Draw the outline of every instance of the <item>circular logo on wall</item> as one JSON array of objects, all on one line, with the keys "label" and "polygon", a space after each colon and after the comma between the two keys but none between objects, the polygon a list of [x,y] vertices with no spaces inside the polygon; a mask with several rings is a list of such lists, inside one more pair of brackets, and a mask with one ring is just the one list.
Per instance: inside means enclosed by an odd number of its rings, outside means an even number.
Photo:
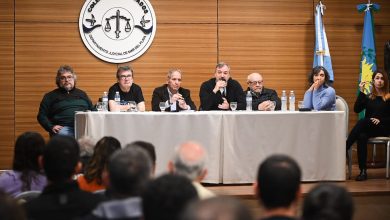
[{"label": "circular logo on wall", "polygon": [[156,17],[152,6],[148,0],[86,0],[80,13],[79,22],[79,27],[80,35],[85,45],[92,54],[105,61],[112,63],[122,63],[131,61],[137,58],[147,51],[153,41],[156,31]]}]

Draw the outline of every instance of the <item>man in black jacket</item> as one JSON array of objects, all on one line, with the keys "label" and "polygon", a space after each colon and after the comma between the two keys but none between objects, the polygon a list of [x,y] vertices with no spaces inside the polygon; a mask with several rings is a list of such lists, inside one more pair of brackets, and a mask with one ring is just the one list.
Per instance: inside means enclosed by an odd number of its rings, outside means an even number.
[{"label": "man in black jacket", "polygon": [[201,103],[200,110],[208,111],[211,110],[230,110],[230,102],[237,102],[237,110],[244,110],[246,106],[245,95],[241,86],[238,81],[235,80],[230,77],[230,66],[223,62],[216,64],[215,72],[214,75],[215,77],[203,83],[202,83],[199,94]]},{"label": "man in black jacket", "polygon": [[152,99],[152,111],[160,111],[159,103],[165,102],[165,111],[176,112],[184,110],[196,110],[196,107],[190,96],[190,90],[181,87],[182,77],[182,73],[180,69],[172,69],[168,71],[167,82],[168,83],[156,88],[153,92]]},{"label": "man in black jacket", "polygon": [[79,161],[79,146],[77,142],[73,137],[57,135],[50,139],[50,140],[44,149],[43,156],[40,160],[40,163],[44,170],[49,183],[38,197],[26,203],[24,207],[25,207],[28,219],[47,219],[66,220],[84,216],[90,213],[97,205],[102,200],[100,196],[80,190],[77,182],[72,179],[74,174],[81,170],[81,164]]},{"label": "man in black jacket", "polygon": [[281,101],[277,94],[275,90],[266,88],[264,87],[264,83],[262,75],[258,73],[252,73],[250,74],[249,74],[247,79],[248,87],[246,92],[250,91],[252,95],[252,109],[255,110],[267,111],[274,110],[280,110],[281,108]]},{"label": "man in black jacket", "polygon": [[56,80],[57,88],[50,92],[45,94],[41,102],[38,114],[37,119],[40,124],[45,130],[49,132],[50,136],[57,135],[57,134],[64,135],[74,136],[74,122],[75,112],[78,111],[92,110],[93,106],[91,101],[85,92],[77,88],[76,85],[77,77],[72,67],[66,65],[60,67],[57,72]]}]

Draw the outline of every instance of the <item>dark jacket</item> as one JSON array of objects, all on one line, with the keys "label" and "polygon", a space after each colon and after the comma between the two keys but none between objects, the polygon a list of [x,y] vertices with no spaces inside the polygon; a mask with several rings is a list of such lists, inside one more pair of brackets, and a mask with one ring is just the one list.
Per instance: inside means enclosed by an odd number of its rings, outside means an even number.
[{"label": "dark jacket", "polygon": [[[216,84],[216,80],[217,79],[213,78],[203,83],[202,83],[199,94],[201,103],[200,110],[208,111],[209,110],[223,110],[218,108],[218,105],[223,103],[223,96],[220,91],[214,94],[213,90]],[[229,78],[226,88],[227,92],[226,97],[228,103],[233,102],[237,102],[237,110],[245,110],[246,106],[245,95],[241,86],[235,79]]]},{"label": "dark jacket", "polygon": [[47,186],[39,197],[28,202],[24,204],[26,211],[28,219],[46,219],[50,220],[54,219],[59,220],[63,219],[66,220],[84,216],[90,213],[103,199],[98,195],[83,191],[79,189],[77,182],[73,181],[65,183],[57,184],[51,184]]},{"label": "dark jacket", "polygon": [[[152,107],[152,111],[160,111],[159,104],[161,102],[165,102],[170,99],[169,94],[167,88],[167,84],[165,84],[161,86],[154,89],[152,97],[152,103],[151,101]],[[178,91],[179,94],[181,94],[185,101],[187,105],[191,106],[191,110],[196,110],[196,107],[190,96],[190,90],[180,87]],[[178,111],[182,110],[177,101],[176,106],[176,111]],[[169,107],[164,110],[166,111],[170,111],[170,107]]]},{"label": "dark jacket", "polygon": [[[277,102],[276,103],[275,110],[280,110],[281,108],[281,101],[277,94],[275,90],[271,89],[268,89],[263,87],[262,92],[259,94],[253,93],[252,91],[252,109],[254,110],[258,110],[258,105],[263,102],[268,100]],[[249,87],[248,89],[244,92],[250,91]]]}]

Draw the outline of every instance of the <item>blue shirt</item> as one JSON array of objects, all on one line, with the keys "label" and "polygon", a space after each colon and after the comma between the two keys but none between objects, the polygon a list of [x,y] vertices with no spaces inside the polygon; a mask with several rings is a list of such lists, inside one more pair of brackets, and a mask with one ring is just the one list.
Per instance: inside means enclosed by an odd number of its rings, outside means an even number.
[{"label": "blue shirt", "polygon": [[336,98],[335,90],[331,87],[324,85],[322,85],[316,90],[311,91],[307,90],[304,95],[304,107],[316,110],[335,110],[335,106]]}]

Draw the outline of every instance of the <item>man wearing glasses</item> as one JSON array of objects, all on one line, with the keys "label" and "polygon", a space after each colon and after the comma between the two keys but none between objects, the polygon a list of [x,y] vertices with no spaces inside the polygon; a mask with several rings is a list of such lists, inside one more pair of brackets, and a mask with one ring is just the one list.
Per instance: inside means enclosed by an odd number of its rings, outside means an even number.
[{"label": "man wearing glasses", "polygon": [[216,65],[215,71],[214,75],[215,77],[203,83],[202,83],[199,94],[201,103],[200,110],[208,111],[211,110],[230,110],[230,102],[237,102],[237,110],[244,110],[246,106],[245,95],[241,86],[238,81],[235,80],[230,77],[230,67],[228,64],[221,62]]},{"label": "man wearing glasses", "polygon": [[50,136],[57,135],[63,135],[74,136],[74,119],[76,111],[80,111],[91,110],[93,107],[91,101],[85,92],[75,87],[77,79],[77,77],[72,67],[65,65],[59,68],[57,72],[56,79],[57,89],[45,94],[40,104],[39,113],[38,111],[37,119],[40,124],[45,130],[49,132]]},{"label": "man wearing glasses", "polygon": [[143,94],[140,86],[134,83],[133,84],[134,78],[134,73],[133,69],[129,66],[122,66],[118,68],[116,75],[117,82],[109,88],[108,97],[109,103],[109,107],[110,111],[114,110],[114,109],[118,110],[118,108],[122,111],[127,111],[131,105],[125,104],[118,106],[115,100],[115,96],[116,92],[119,92],[121,103],[125,103],[131,101],[136,101],[138,111],[145,111],[145,104]]},{"label": "man wearing glasses", "polygon": [[251,91],[252,97],[252,109],[255,110],[267,111],[274,110],[280,110],[281,108],[281,101],[276,92],[272,89],[264,88],[264,84],[262,75],[258,73],[252,73],[248,75],[247,80],[248,87],[246,91]]}]

